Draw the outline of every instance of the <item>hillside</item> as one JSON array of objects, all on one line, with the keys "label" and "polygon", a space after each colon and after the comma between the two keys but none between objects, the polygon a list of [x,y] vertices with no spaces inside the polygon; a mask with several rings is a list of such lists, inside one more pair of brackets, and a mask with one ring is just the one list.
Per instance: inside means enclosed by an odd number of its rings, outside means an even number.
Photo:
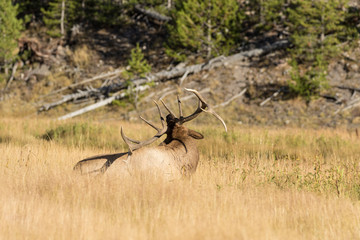
[{"label": "hillside", "polygon": [[[80,118],[90,118],[102,120],[111,119],[128,119],[135,120],[138,114],[152,115],[152,99],[156,100],[167,95],[166,100],[175,103],[175,93],[183,93],[182,87],[192,88],[202,91],[211,104],[218,107],[220,113],[226,116],[226,120],[235,124],[280,126],[284,125],[314,127],[320,126],[333,127],[343,126],[352,129],[359,127],[360,121],[359,93],[360,85],[359,71],[360,47],[354,47],[331,60],[327,70],[330,89],[321,92],[320,96],[308,100],[293,95],[289,92],[288,83],[291,73],[288,56],[285,48],[275,50],[259,56],[242,58],[238,61],[227,62],[220,58],[216,59],[224,63],[197,73],[163,80],[150,84],[148,89],[137,94],[136,91],[128,92],[125,98],[119,99],[106,106],[78,116]],[[138,43],[145,58],[151,66],[151,74],[166,70],[168,71],[196,64],[206,64],[212,61],[196,55],[188,57],[187,62],[176,62],[165,54],[164,42],[166,37],[164,25],[151,22],[148,17],[138,13],[127,20],[127,24],[120,28],[113,27],[99,28],[79,26],[67,43],[46,37],[45,30],[40,24],[31,27],[20,42],[24,48],[31,49],[34,54],[28,61],[19,65],[9,88],[1,93],[0,112],[5,115],[35,117],[46,116],[56,118],[100,101],[114,93],[112,92],[97,94],[87,98],[81,98],[62,104],[46,111],[41,111],[46,105],[56,102],[71,94],[91,89],[122,84],[126,81],[121,74],[107,76],[75,87],[71,86],[87,79],[119,70],[124,72],[128,65],[131,51]],[[266,34],[254,36],[249,34],[247,43],[232,54],[258,49],[285,39],[268,31]],[[189,101],[188,109],[197,104]],[[54,94],[50,94],[63,88],[65,90]],[[244,90],[244,95],[235,97]]]}]

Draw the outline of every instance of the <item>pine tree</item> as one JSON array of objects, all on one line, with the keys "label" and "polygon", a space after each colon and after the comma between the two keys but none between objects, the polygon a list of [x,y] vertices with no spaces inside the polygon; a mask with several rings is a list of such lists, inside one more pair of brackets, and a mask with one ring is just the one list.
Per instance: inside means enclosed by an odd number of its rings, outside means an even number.
[{"label": "pine tree", "polygon": [[124,6],[124,3],[119,3],[118,1],[110,0],[82,0],[83,4],[81,4],[82,14],[84,15],[84,19],[87,23],[91,23],[95,26],[106,26],[104,27],[113,26],[118,26],[121,21],[121,11]]},{"label": "pine tree", "polygon": [[66,32],[71,28],[77,18],[77,11],[80,5],[80,2],[76,0],[51,0],[47,9],[43,8],[42,10],[43,16],[44,14],[43,20],[48,29],[47,33],[53,37],[65,37]]},{"label": "pine tree", "polygon": [[138,101],[140,96],[139,93],[138,89],[136,89],[131,79],[135,77],[145,77],[147,73],[151,71],[151,66],[150,66],[145,58],[143,53],[139,45],[139,43],[137,43],[136,47],[131,50],[131,54],[130,58],[128,62],[129,66],[128,70],[124,72],[125,78],[127,78],[128,89],[127,92],[129,102],[133,104],[135,108],[136,109],[137,109]]},{"label": "pine tree", "polygon": [[263,20],[262,24],[267,28],[273,29],[274,28],[278,28],[278,26],[285,27],[287,18],[287,13],[288,0],[268,0],[262,2],[262,7],[263,13],[262,11]]},{"label": "pine tree", "polygon": [[0,3],[0,64],[6,68],[7,68],[16,55],[15,51],[17,47],[17,40],[20,36],[22,28],[22,21],[17,18],[18,10],[17,12],[18,7],[13,5],[11,0],[1,0]]},{"label": "pine tree", "polygon": [[255,33],[261,33],[269,31],[276,31],[280,33],[284,34],[284,30],[287,26],[288,14],[287,10],[291,1],[292,0],[254,0],[252,1],[247,1],[243,4],[248,14],[246,15],[247,19],[246,20],[248,24],[257,32]]},{"label": "pine tree", "polygon": [[295,9],[289,8],[289,23],[291,34],[292,32],[291,40],[294,45],[294,50],[293,52],[296,56],[297,61],[302,62],[314,62],[321,55],[325,61],[334,56],[340,51],[338,45],[340,42],[339,37],[346,27],[343,24],[345,17],[345,12],[342,8],[345,0],[297,0],[295,3]]},{"label": "pine tree", "polygon": [[146,60],[138,43],[137,43],[136,47],[131,50],[131,54],[130,58],[128,62],[130,69],[125,72],[126,75],[129,80],[135,76],[141,77],[145,77],[146,73],[150,72],[151,71],[151,67]]},{"label": "pine tree", "polygon": [[236,31],[239,30],[241,21],[243,17],[236,0],[188,0],[177,2],[173,13],[174,19],[174,24],[167,26],[170,34],[168,41],[168,47],[173,50],[176,51],[181,48],[186,48],[186,49],[208,58],[219,55],[228,53],[236,41]]},{"label": "pine tree", "polygon": [[19,7],[18,10],[19,13],[18,16],[19,17],[26,23],[31,22],[29,21],[36,20],[34,21],[41,19],[42,14],[41,9],[47,6],[48,1],[46,0],[40,0],[42,1],[36,0],[38,1],[30,0],[19,0],[15,2],[17,2]]},{"label": "pine tree", "polygon": [[293,47],[290,52],[291,54],[291,62],[293,67],[292,82],[290,86],[294,93],[308,97],[318,94],[327,84],[326,75],[327,65],[329,60],[340,52],[339,44],[342,33],[346,28],[343,24],[345,17],[344,5],[346,7],[346,1],[342,0],[294,0],[292,6],[288,8],[289,14],[289,24],[291,36],[291,40]]},{"label": "pine tree", "polygon": [[166,4],[167,2],[167,0],[132,0],[131,3],[139,4],[144,5],[150,6],[153,7],[163,4]]}]

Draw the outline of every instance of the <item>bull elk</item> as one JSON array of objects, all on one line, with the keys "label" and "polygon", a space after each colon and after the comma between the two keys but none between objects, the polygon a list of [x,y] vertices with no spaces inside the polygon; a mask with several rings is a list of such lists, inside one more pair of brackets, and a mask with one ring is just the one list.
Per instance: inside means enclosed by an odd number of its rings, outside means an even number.
[{"label": "bull elk", "polygon": [[[193,130],[187,128],[183,124],[196,118],[201,112],[206,112],[211,114],[221,121],[227,132],[226,125],[222,118],[209,106],[199,92],[195,90],[185,88],[186,91],[191,92],[198,98],[199,102],[197,109],[191,114],[184,117],[182,111],[181,102],[178,96],[179,117],[178,118],[160,98],[160,101],[169,113],[164,120],[164,118],[158,104],[154,101],[157,107],[160,117],[162,127],[158,128],[150,122],[141,117],[139,117],[158,132],[153,137],[144,141],[139,141],[131,139],[125,135],[121,127],[121,136],[129,148],[128,152],[95,156],[79,161],[74,168],[82,173],[95,174],[103,173],[107,175],[133,175],[139,173],[155,173],[159,174],[167,179],[176,179],[184,176],[193,174],[196,170],[199,159],[199,155],[196,143],[197,140],[203,139],[203,135]],[[167,138],[157,146],[151,147],[144,147],[156,141],[166,133]]]}]

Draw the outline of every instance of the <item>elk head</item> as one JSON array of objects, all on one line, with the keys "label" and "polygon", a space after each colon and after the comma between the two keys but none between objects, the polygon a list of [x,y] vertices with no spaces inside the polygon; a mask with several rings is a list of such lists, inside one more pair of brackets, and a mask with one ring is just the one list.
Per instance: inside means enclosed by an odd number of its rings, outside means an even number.
[{"label": "elk head", "polygon": [[[121,134],[124,141],[128,146],[129,149],[127,153],[110,154],[97,156],[85,159],[77,163],[74,168],[79,170],[83,173],[96,173],[101,172],[119,175],[128,174],[132,175],[135,172],[155,172],[163,174],[170,179],[182,175],[189,175],[196,171],[199,159],[198,151],[195,140],[203,139],[203,135],[184,126],[184,123],[188,122],[196,118],[200,113],[205,112],[211,114],[221,121],[226,131],[227,131],[226,125],[222,118],[209,106],[199,92],[195,90],[185,88],[185,90],[193,93],[197,97],[199,101],[197,109],[191,114],[184,117],[182,110],[180,98],[178,96],[179,117],[176,116],[164,102],[160,100],[163,105],[169,114],[164,118],[160,108],[156,101],[154,101],[157,107],[160,116],[161,128],[157,127],[142,117],[139,117],[158,132],[152,138],[142,141],[138,141],[130,138],[125,135],[121,127]],[[165,134],[167,135],[166,139],[159,145],[154,147],[144,147],[156,141]],[[97,165],[100,167],[88,167],[94,165],[99,159],[103,161],[102,165]]]}]

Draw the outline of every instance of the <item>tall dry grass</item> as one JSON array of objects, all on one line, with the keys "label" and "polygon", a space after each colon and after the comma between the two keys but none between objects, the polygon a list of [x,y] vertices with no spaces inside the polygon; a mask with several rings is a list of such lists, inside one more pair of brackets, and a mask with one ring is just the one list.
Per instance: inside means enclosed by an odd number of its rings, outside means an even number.
[{"label": "tall dry grass", "polygon": [[[154,179],[109,179],[105,176],[93,178],[73,174],[72,167],[79,159],[96,154],[125,150],[119,132],[119,122],[102,123],[74,121],[65,123],[42,120],[2,119],[0,125],[0,239],[7,239],[360,239],[360,177],[359,161],[360,157],[359,138],[344,130],[319,130],[230,127],[230,131],[227,135],[219,128],[212,126],[192,126],[206,136],[199,143],[201,161],[196,173],[192,178],[171,182],[165,182]],[[136,138],[144,138],[150,135],[145,126],[125,123],[127,133]]]}]

